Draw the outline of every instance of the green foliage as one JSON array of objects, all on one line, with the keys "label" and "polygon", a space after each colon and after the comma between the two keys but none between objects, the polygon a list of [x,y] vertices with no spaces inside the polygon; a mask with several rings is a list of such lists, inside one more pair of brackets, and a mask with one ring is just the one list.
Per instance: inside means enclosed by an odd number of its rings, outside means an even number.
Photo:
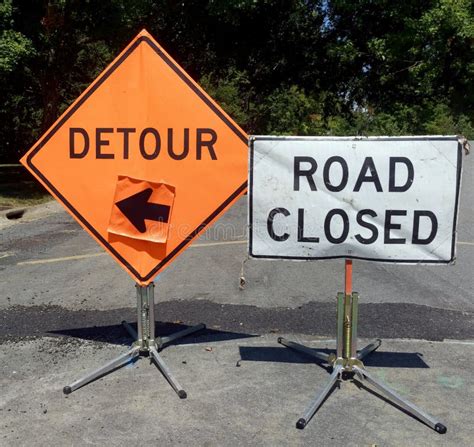
[{"label": "green foliage", "polygon": [[370,113],[366,111],[355,111],[349,119],[338,117],[332,117],[329,121],[328,134],[335,135],[362,135],[367,136],[384,135],[389,136],[412,135],[463,135],[470,139],[474,138],[474,126],[472,120],[468,116],[463,114],[455,116],[446,104],[427,104],[423,106],[411,106],[403,105],[389,113],[382,112],[377,114]]},{"label": "green foliage", "polygon": [[10,29],[2,32],[0,36],[0,77],[4,77],[13,72],[27,57],[32,55],[34,51],[30,41],[20,33]]},{"label": "green foliage", "polygon": [[16,161],[87,86],[140,29],[147,28],[170,53],[249,134],[341,135],[462,134],[474,138],[474,3],[470,0],[281,0],[189,0],[182,2],[162,0],[48,0],[41,2],[22,0],[3,0],[0,4],[0,161]]},{"label": "green foliage", "polygon": [[471,139],[474,138],[474,123],[466,115],[462,114],[454,116],[449,108],[446,104],[440,104],[433,107],[424,127],[426,134],[443,134],[458,135],[462,134]]},{"label": "green foliage", "polygon": [[214,81],[210,75],[206,75],[200,79],[200,84],[209,95],[220,104],[232,118],[244,128],[248,128],[250,124],[250,115],[253,111],[254,105],[249,102],[249,97],[248,93],[251,89],[250,83],[248,78],[244,72],[236,71],[232,71],[223,77]]},{"label": "green foliage", "polygon": [[263,133],[267,134],[284,135],[318,135],[321,131],[319,123],[321,119],[321,106],[315,98],[308,95],[298,86],[293,85],[286,89],[277,89],[270,94],[260,106],[260,113],[266,117],[264,129]]}]

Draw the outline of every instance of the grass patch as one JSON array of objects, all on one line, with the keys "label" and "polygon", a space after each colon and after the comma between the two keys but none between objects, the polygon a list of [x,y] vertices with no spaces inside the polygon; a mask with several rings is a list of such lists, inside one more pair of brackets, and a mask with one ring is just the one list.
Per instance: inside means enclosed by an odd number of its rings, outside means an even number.
[{"label": "grass patch", "polygon": [[0,186],[0,210],[4,209],[13,208],[36,205],[50,201],[53,197],[45,191],[38,191],[38,187],[31,187],[31,185],[17,184],[8,188],[4,188],[5,184]]},{"label": "grass patch", "polygon": [[29,206],[45,203],[53,198],[21,165],[0,165],[0,211],[5,209]]}]

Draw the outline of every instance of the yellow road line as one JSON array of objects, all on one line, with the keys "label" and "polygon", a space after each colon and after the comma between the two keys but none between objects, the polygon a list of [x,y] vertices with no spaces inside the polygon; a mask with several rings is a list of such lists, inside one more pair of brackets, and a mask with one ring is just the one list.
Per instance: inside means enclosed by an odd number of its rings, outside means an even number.
[{"label": "yellow road line", "polygon": [[18,262],[17,265],[30,265],[50,263],[51,263],[74,260],[91,258],[94,257],[102,256],[106,254],[104,251],[100,253],[88,254],[57,258],[43,259],[27,261]]},{"label": "yellow road line", "polygon": [[190,248],[195,248],[206,247],[224,245],[228,245],[245,244],[249,241],[245,240],[234,240],[236,241],[231,241],[204,243],[195,244],[190,246]]},{"label": "yellow road line", "polygon": [[[102,256],[106,254],[104,251],[99,253],[87,254],[56,258],[34,260],[18,262],[16,265],[31,265],[51,263],[67,261],[85,259]],[[234,241],[225,241],[205,243],[195,244],[190,246],[190,248],[202,248],[215,246],[228,245],[247,244],[248,240],[236,240]],[[462,245],[474,246],[474,242],[463,242],[459,241],[457,244]],[[0,255],[0,259],[11,255],[9,254]]]},{"label": "yellow road line", "polygon": [[[105,251],[99,253],[87,254],[56,258],[34,260],[18,262],[16,265],[20,266],[23,265],[32,265],[52,263],[67,261],[85,259],[106,255]],[[204,243],[192,245],[191,244],[190,248],[196,248],[216,246],[221,245],[226,245],[245,244],[248,242],[245,240],[240,240],[236,241],[229,241],[208,243]],[[3,256],[5,257],[9,255]]]}]

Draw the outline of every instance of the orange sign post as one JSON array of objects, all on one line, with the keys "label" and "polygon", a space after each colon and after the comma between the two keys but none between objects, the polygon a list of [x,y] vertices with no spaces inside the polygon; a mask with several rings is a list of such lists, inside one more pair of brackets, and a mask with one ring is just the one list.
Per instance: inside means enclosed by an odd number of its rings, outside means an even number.
[{"label": "orange sign post", "polygon": [[79,223],[137,282],[138,334],[127,324],[128,332],[139,338],[133,350],[105,367],[65,388],[65,392],[70,392],[93,379],[125,363],[142,351],[151,353],[157,364],[181,397],[186,394],[171,376],[158,354],[164,339],[154,337],[153,300],[153,278],[165,268],[230,207],[245,192],[247,185],[247,135],[187,74],[144,29],[132,41],[50,128],[20,161],[36,177]]}]

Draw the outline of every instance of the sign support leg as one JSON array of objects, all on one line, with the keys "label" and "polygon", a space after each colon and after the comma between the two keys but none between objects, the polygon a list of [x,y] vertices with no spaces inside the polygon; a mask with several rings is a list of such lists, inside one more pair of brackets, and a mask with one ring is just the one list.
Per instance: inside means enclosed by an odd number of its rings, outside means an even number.
[{"label": "sign support leg", "polygon": [[154,361],[158,368],[181,399],[187,398],[187,394],[175,378],[159,353],[165,344],[168,344],[175,340],[204,329],[206,326],[202,323],[188,328],[165,337],[155,337],[155,331],[154,302],[154,284],[150,283],[148,286],[136,285],[137,297],[137,332],[127,321],[122,321],[123,327],[135,341],[130,350],[112,360],[103,366],[97,369],[69,385],[64,387],[63,392],[69,394],[79,388],[123,366],[138,357],[147,356]]},{"label": "sign support leg", "polygon": [[381,344],[381,340],[377,339],[357,352],[358,293],[352,291],[352,260],[346,260],[345,267],[345,292],[337,294],[337,325],[336,352],[329,354],[324,353],[280,337],[277,342],[287,347],[310,356],[331,366],[332,370],[331,377],[326,385],[310,404],[302,416],[296,423],[296,428],[303,429],[333,390],[334,386],[348,379],[353,380],[355,376],[359,382],[369,384],[379,392],[390,402],[398,408],[400,407],[406,412],[441,434],[446,433],[447,429],[440,421],[422,410],[396,393],[369,373],[362,362],[365,357],[376,350]]}]

